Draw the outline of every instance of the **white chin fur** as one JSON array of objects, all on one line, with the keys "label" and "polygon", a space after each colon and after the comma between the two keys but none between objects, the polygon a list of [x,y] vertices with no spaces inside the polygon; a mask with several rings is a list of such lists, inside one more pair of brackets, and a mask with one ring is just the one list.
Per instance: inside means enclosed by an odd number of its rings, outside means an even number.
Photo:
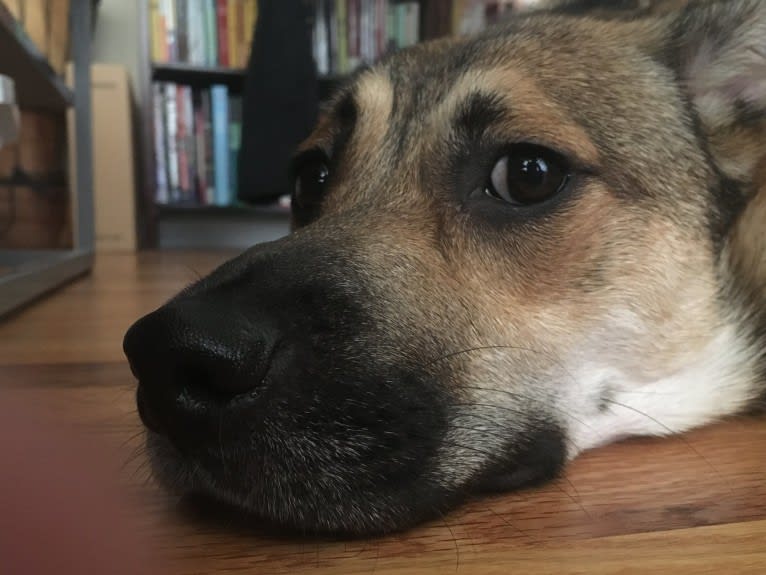
[{"label": "white chin fur", "polygon": [[561,412],[569,415],[570,458],[585,450],[629,436],[642,435],[668,435],[685,431],[742,411],[756,396],[757,374],[754,366],[759,353],[736,328],[736,323],[730,323],[721,327],[695,357],[682,368],[661,378],[647,381],[641,373],[629,372],[617,366],[601,365],[596,357],[589,361],[580,361],[570,372],[577,384],[572,384],[566,404],[561,406]]}]

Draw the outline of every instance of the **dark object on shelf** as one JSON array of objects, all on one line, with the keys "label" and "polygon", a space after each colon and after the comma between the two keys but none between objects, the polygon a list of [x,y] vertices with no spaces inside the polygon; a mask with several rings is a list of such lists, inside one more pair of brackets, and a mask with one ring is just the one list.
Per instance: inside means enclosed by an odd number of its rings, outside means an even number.
[{"label": "dark object on shelf", "polygon": [[[152,81],[167,82],[188,85],[197,88],[204,89],[216,84],[226,85],[233,94],[242,93],[245,87],[246,69],[241,69],[201,66],[182,63],[153,63],[152,68]],[[346,77],[341,75],[327,75],[318,77],[318,91],[320,101],[328,99],[338,88],[345,81]]]},{"label": "dark object on shelf", "polygon": [[183,63],[154,63],[152,67],[152,80],[157,81],[189,85],[196,88],[208,88],[214,84],[224,84],[233,92],[240,92],[244,89],[245,75],[245,70],[230,68],[202,66]]},{"label": "dark object on shelf", "polygon": [[238,177],[238,199],[245,202],[265,202],[288,193],[288,166],[296,147],[310,132],[317,120],[319,105],[318,80],[312,53],[313,4],[306,0],[260,0],[258,20],[245,82],[243,106],[243,134]]}]

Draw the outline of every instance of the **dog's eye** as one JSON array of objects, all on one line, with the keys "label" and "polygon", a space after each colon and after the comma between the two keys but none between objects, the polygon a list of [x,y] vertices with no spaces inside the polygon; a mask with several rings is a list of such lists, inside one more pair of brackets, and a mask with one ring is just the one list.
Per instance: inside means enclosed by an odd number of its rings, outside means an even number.
[{"label": "dog's eye", "polygon": [[324,193],[325,186],[329,178],[330,173],[327,161],[324,157],[314,156],[301,161],[299,166],[295,169],[295,180],[293,194],[293,201],[300,206],[309,206],[320,201]]},{"label": "dog's eye", "polygon": [[544,201],[563,189],[567,182],[569,175],[564,161],[555,152],[543,147],[532,145],[519,145],[513,147],[495,163],[490,179],[485,189],[486,194],[515,205],[530,205]]}]

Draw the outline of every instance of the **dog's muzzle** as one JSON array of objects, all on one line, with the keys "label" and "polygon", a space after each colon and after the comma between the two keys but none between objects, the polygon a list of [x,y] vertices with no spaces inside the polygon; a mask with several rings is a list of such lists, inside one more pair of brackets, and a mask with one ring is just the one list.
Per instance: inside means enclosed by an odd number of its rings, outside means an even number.
[{"label": "dog's muzzle", "polygon": [[254,249],[228,263],[157,310],[136,322],[125,335],[124,349],[139,383],[137,397],[139,415],[149,431],[148,442],[156,474],[167,486],[186,491],[202,491],[277,522],[307,529],[356,532],[389,530],[436,513],[448,499],[436,478],[435,457],[446,426],[446,392],[437,374],[424,372],[422,359],[394,349],[417,349],[418,345],[403,346],[409,335],[393,332],[380,322],[382,298],[371,293],[367,282],[345,255],[324,246],[309,247],[290,238]]}]

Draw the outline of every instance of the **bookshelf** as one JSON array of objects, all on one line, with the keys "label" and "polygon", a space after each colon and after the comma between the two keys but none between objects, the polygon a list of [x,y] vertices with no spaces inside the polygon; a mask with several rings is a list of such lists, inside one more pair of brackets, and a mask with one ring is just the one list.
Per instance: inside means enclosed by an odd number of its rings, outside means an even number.
[{"label": "bookshelf", "polygon": [[[71,55],[74,65],[74,89],[70,90],[26,34],[1,1],[0,10],[0,74],[10,78],[15,86],[15,96],[5,90],[5,105],[63,115],[70,108],[76,111],[75,136],[77,144],[75,188],[70,190],[74,228],[73,248],[65,250],[38,250],[8,249],[0,250],[0,317],[30,302],[51,290],[89,271],[93,264],[94,240],[90,105],[90,48],[91,28],[98,6],[98,0],[72,0],[69,15],[71,35]],[[28,184],[21,175],[18,181],[2,182],[5,187]],[[36,182],[42,187],[46,187],[45,182]],[[64,182],[48,182],[56,185]]]},{"label": "bookshelf", "polygon": [[[145,195],[142,199],[145,244],[154,247],[196,247],[200,241],[208,242],[207,247],[225,246],[232,247],[232,242],[220,240],[228,236],[227,229],[247,222],[254,231],[259,225],[277,229],[275,237],[289,233],[289,209],[273,206],[251,206],[236,203],[228,206],[195,205],[187,201],[178,205],[157,202],[158,193],[155,122],[158,116],[153,85],[157,83],[171,83],[188,86],[195,90],[205,90],[215,85],[225,85],[231,94],[239,96],[244,92],[245,70],[208,64],[211,58],[197,54],[194,64],[162,61],[152,57],[158,47],[152,45],[152,31],[156,25],[146,0],[142,0],[144,13],[142,19],[144,23],[143,38],[146,84],[141,113],[143,153],[143,178]],[[414,33],[418,40],[429,39],[451,33],[452,15],[452,0],[389,0],[385,3],[379,0],[345,0],[348,4],[366,2],[370,4],[388,4],[403,13],[405,5],[417,5],[418,20],[415,26],[409,25],[410,36]],[[332,66],[322,68],[315,53],[318,74],[320,99],[327,99],[348,77],[348,73],[340,73]],[[326,8],[331,4],[340,5],[340,0],[313,0],[317,7],[316,19],[320,13],[327,16]],[[200,240],[200,234],[205,235],[203,228],[211,230],[209,236]],[[242,247],[254,242],[243,242]]]},{"label": "bookshelf", "polygon": [[[204,88],[217,84],[226,85],[232,93],[241,94],[244,88],[246,70],[242,69],[225,68],[212,66],[203,66],[181,63],[151,63],[151,77],[153,82],[165,82],[189,85],[195,87]],[[348,76],[337,74],[326,74],[318,78],[319,84],[320,98],[327,99]]]},{"label": "bookshelf", "polygon": [[14,80],[18,102],[29,108],[64,111],[74,102],[74,95],[61,78],[53,70],[45,57],[33,43],[4,4],[0,2],[0,62],[0,73]]}]

